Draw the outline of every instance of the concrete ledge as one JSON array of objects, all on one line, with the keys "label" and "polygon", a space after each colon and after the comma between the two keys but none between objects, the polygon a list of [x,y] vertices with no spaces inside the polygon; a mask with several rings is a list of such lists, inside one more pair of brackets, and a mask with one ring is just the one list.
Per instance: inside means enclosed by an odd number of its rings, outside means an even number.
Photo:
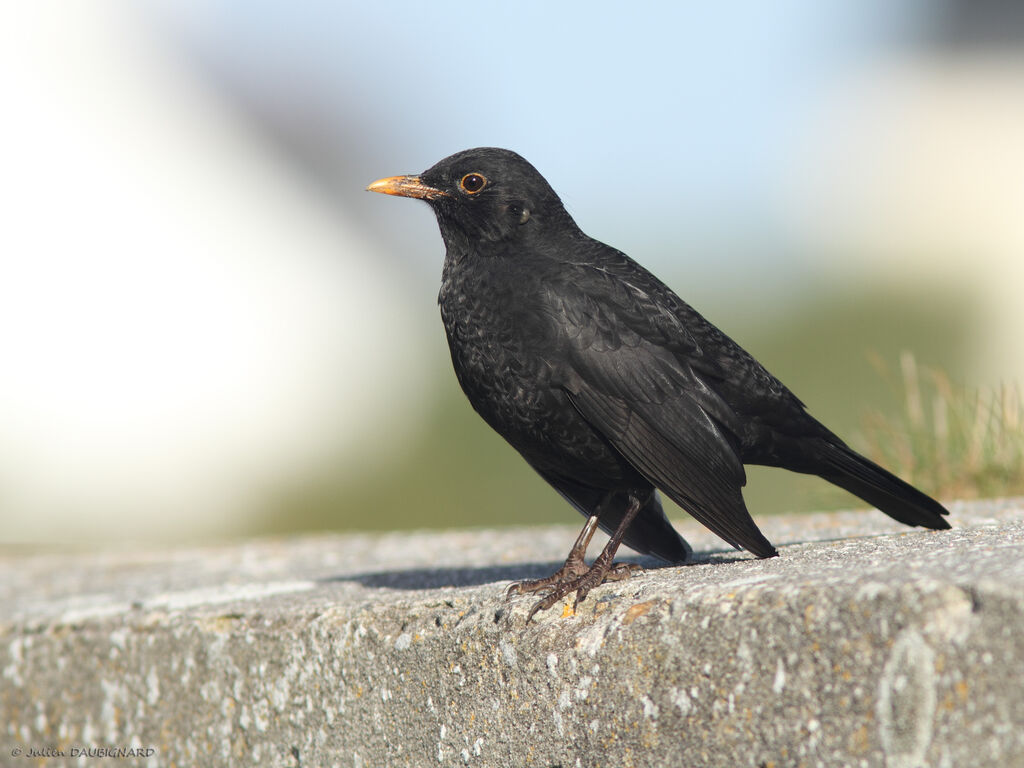
[{"label": "concrete ledge", "polygon": [[118,760],[119,765],[401,766],[454,765],[491,766],[997,766],[1024,764],[1024,507],[1020,500],[952,505],[952,532],[903,529],[875,511],[760,520],[783,557],[759,562],[728,550],[692,522],[679,527],[702,555],[694,566],[658,569],[594,591],[574,617],[553,609],[525,626],[530,598],[502,599],[507,581],[546,574],[561,561],[577,530],[573,527],[383,535],[325,536],[168,551],[111,551],[99,554],[25,554],[10,546],[0,551],[0,707],[5,725],[0,765],[95,765],[102,754],[84,757],[74,749],[142,750]]}]

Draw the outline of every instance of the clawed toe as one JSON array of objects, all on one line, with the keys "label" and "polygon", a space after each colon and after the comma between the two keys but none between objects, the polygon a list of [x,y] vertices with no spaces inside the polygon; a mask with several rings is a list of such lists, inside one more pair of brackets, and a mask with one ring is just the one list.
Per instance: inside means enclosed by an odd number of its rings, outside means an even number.
[{"label": "clawed toe", "polygon": [[588,567],[584,560],[586,549],[600,521],[596,514],[589,517],[571,550],[563,566],[554,574],[546,578],[512,583],[506,590],[506,599],[512,595],[546,591],[545,595],[533,605],[527,616],[527,624],[538,611],[548,609],[561,599],[572,593],[576,593],[573,609],[585,599],[590,590],[606,581],[617,581],[627,579],[634,573],[642,569],[638,565],[611,562],[627,528],[642,506],[642,500],[638,497],[630,495],[630,504],[612,536],[593,564]]},{"label": "clawed toe", "polygon": [[537,612],[551,608],[556,603],[574,592],[576,593],[572,611],[583,601],[591,590],[605,582],[625,580],[642,569],[639,565],[627,563],[619,563],[608,566],[596,561],[590,568],[571,578],[557,578],[560,574],[548,578],[531,582],[523,582],[512,584],[506,591],[506,598],[512,594],[548,590],[548,593],[534,604],[527,615],[526,623],[529,623]]},{"label": "clawed toe", "polygon": [[548,577],[534,580],[526,580],[510,584],[506,590],[505,595],[506,599],[515,594],[524,594],[549,590],[556,590],[562,585],[576,582],[589,572],[589,568],[580,560],[579,562],[568,562],[557,572]]},{"label": "clawed toe", "polygon": [[633,563],[615,563],[604,576],[603,582],[617,581],[629,579],[633,575],[644,570],[641,565]]}]

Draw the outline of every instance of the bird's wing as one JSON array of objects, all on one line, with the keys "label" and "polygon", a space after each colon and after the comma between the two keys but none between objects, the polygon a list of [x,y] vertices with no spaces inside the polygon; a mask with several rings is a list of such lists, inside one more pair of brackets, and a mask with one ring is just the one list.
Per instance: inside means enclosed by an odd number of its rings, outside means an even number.
[{"label": "bird's wing", "polygon": [[830,433],[807,414],[803,403],[752,356],[680,298],[658,278],[623,254],[596,241],[591,241],[586,261],[563,266],[566,284],[558,286],[556,302],[559,322],[569,322],[571,333],[579,334],[581,343],[614,344],[619,342],[613,335],[607,339],[598,338],[609,331],[629,330],[670,352],[706,385],[722,395],[730,403],[730,410],[744,415],[738,427],[745,436],[744,447],[750,448],[750,428],[764,428],[795,436],[825,436]]},{"label": "bird's wing", "polygon": [[[686,355],[663,344],[663,330],[653,326],[672,319],[659,314],[658,308],[641,306],[644,298],[619,285],[614,294],[588,291],[584,284],[562,285],[549,294],[551,307],[564,334],[558,362],[552,361],[557,379],[576,408],[642,475],[724,540],[764,557],[776,552],[759,530],[744,505],[741,489],[746,479],[739,452],[737,415],[686,360]],[[683,328],[677,339],[688,346]]]}]

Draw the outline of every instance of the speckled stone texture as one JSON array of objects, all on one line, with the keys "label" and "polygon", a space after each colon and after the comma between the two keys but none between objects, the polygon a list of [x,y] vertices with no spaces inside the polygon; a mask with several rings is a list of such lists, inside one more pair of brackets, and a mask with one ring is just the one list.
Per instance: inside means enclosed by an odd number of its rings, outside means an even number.
[{"label": "speckled stone texture", "polygon": [[[524,624],[531,598],[503,599],[508,580],[546,575],[560,562],[575,535],[574,527],[296,538],[160,551],[125,549],[94,553],[27,553],[9,545],[0,551],[0,765],[519,766],[1024,766],[1024,503],[1013,501],[952,504],[952,532],[906,530],[875,511],[761,519],[762,528],[780,548],[782,557],[761,562],[727,549],[691,521],[678,524],[699,554],[695,565],[657,569],[595,590],[573,616],[557,607]],[[74,749],[143,749],[142,757],[75,757]]]}]

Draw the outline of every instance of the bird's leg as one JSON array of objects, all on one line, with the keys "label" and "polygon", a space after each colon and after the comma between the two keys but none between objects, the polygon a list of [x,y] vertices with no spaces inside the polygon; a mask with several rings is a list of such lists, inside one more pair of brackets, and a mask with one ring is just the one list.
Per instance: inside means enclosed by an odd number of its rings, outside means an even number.
[{"label": "bird's leg", "polygon": [[527,593],[545,589],[564,582],[574,581],[587,572],[588,568],[584,560],[586,551],[599,523],[598,515],[590,515],[570,551],[563,566],[551,576],[544,578],[513,583],[506,589],[506,597],[516,593]]},{"label": "bird's leg", "polygon": [[[539,581],[547,582],[535,589],[549,588],[551,592],[533,606],[527,617],[527,624],[537,611],[547,609],[572,592],[576,592],[573,611],[592,589],[606,581],[614,581],[628,578],[640,567],[633,564],[613,564],[613,558],[630,524],[643,506],[643,501],[631,492],[628,507],[620,523],[600,554],[589,569],[582,562],[582,554],[596,526],[596,516],[591,517],[577,540],[563,569],[548,579]],[[568,578],[559,578],[563,571],[567,571],[575,553],[582,541],[582,551],[578,554],[579,562],[573,564],[573,569],[565,574]]]}]

